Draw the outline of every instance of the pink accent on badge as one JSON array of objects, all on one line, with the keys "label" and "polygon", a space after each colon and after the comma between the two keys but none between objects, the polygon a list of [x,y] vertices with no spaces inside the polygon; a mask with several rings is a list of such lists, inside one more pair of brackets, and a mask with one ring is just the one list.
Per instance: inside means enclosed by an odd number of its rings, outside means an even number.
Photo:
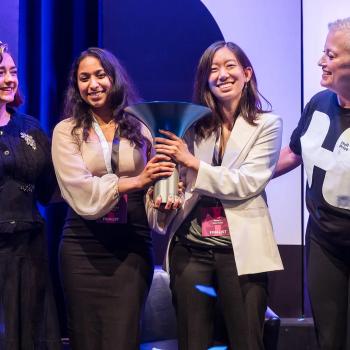
[{"label": "pink accent on badge", "polygon": [[96,220],[98,223],[111,224],[126,224],[127,222],[127,194],[123,194],[125,195],[121,196],[118,202],[114,208],[108,213],[100,219]]},{"label": "pink accent on badge", "polygon": [[219,206],[218,207],[214,207],[202,208],[202,237],[208,237],[229,236],[230,235],[228,224],[223,207]]}]

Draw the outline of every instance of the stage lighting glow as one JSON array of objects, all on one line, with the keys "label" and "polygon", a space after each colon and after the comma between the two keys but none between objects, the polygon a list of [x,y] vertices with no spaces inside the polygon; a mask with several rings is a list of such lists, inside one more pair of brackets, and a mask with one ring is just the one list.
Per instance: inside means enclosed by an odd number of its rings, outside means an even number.
[{"label": "stage lighting glow", "polygon": [[208,295],[212,297],[217,297],[217,294],[214,288],[210,286],[200,285],[196,285],[195,288],[200,291],[200,292]]}]

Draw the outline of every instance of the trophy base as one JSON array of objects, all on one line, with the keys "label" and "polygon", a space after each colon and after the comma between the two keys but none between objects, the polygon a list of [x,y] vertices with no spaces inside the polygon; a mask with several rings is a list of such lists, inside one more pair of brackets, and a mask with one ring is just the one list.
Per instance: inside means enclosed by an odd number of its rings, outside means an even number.
[{"label": "trophy base", "polygon": [[178,190],[179,174],[177,169],[175,168],[173,173],[170,177],[158,180],[155,184],[154,187],[154,192],[153,196],[154,202],[160,195],[162,199],[161,203],[163,204],[167,202],[169,196],[174,196],[178,195]]}]

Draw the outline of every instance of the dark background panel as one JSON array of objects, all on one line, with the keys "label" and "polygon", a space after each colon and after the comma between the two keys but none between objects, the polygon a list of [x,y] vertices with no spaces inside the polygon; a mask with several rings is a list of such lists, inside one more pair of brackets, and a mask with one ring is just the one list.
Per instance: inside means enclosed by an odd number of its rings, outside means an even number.
[{"label": "dark background panel", "polygon": [[110,0],[103,0],[102,45],[113,52],[120,59],[127,69],[142,97],[146,100],[191,100],[193,79],[198,61],[205,48],[215,41],[224,39],[218,26],[212,16],[201,2],[197,0],[129,0],[125,2]]}]

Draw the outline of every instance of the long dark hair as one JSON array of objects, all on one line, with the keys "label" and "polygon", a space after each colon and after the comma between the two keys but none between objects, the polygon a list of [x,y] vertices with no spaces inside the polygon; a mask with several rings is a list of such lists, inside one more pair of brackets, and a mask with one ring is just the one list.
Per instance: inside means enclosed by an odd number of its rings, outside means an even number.
[{"label": "long dark hair", "polygon": [[[13,102],[7,103],[7,107],[14,108],[18,107],[23,103],[23,99],[20,93],[18,86],[17,87]],[[3,58],[3,54],[6,53],[10,55],[13,58],[8,49],[8,45],[7,44],[0,41],[0,63],[2,62]]]},{"label": "long dark hair", "polygon": [[110,52],[102,48],[91,47],[81,53],[77,59],[73,62],[69,76],[69,81],[64,103],[64,109],[63,114],[64,118],[72,117],[75,121],[75,125],[72,130],[72,135],[77,135],[77,130],[83,128],[83,140],[86,141],[92,126],[93,117],[89,105],[82,98],[79,92],[77,74],[80,63],[85,57],[92,56],[99,60],[103,68],[110,80],[112,85],[107,101],[112,111],[113,117],[119,126],[120,136],[128,139],[131,143],[141,147],[144,145],[145,140],[141,132],[141,125],[139,121],[124,112],[124,108],[130,104],[134,103],[138,100],[137,95],[129,78],[125,70],[115,56]]},{"label": "long dark hair", "polygon": [[[244,119],[250,124],[255,125],[259,113],[271,112],[271,104],[262,96],[258,90],[256,77],[251,63],[244,51],[236,43],[221,41],[217,41],[211,45],[206,49],[201,57],[197,68],[194,85],[193,102],[204,105],[208,107],[212,110],[212,116],[203,119],[196,123],[195,127],[196,135],[201,139],[207,137],[222,124],[222,117],[220,113],[219,104],[216,98],[210,90],[208,82],[214,55],[221,48],[226,47],[234,54],[243,69],[252,68],[252,75],[250,80],[245,84],[236,114],[241,114]],[[260,97],[268,104],[268,110],[263,109]]]}]

